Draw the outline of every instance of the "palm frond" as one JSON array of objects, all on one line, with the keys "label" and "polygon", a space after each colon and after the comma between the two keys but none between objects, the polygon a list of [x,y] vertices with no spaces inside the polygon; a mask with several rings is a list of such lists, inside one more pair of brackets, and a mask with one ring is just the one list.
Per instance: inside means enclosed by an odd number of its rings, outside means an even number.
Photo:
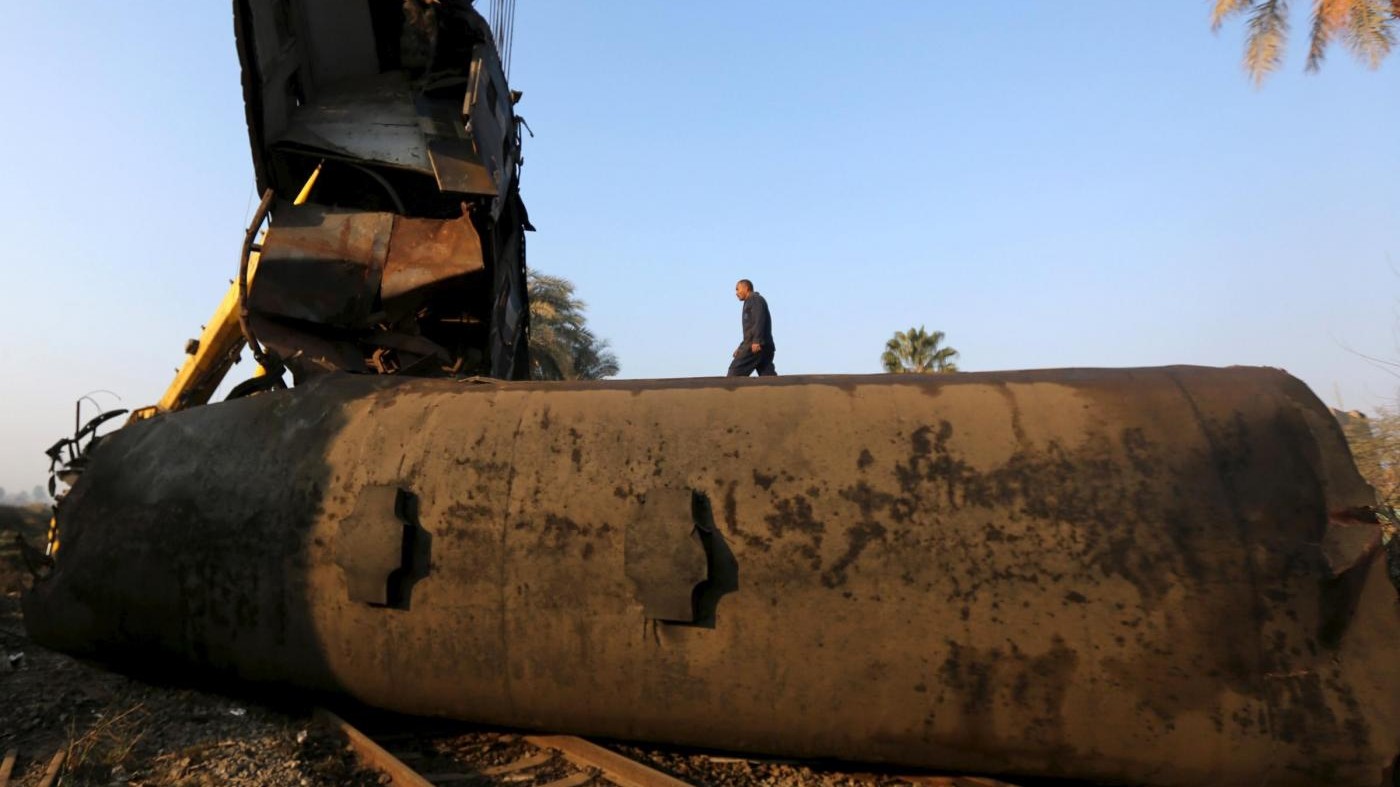
[{"label": "palm frond", "polygon": [[1314,7],[1309,52],[1305,69],[1311,72],[1318,71],[1325,57],[1325,52],[1333,37],[1343,26],[1349,17],[1351,0],[1314,0]]},{"label": "palm frond", "polygon": [[1263,0],[1255,8],[1249,19],[1244,66],[1257,85],[1262,83],[1265,77],[1280,66],[1289,27],[1287,16],[1287,0]]},{"label": "palm frond", "polygon": [[[1318,71],[1325,59],[1328,47],[1339,38],[1362,63],[1374,70],[1392,52],[1396,44],[1395,26],[1400,17],[1400,0],[1313,0],[1309,48],[1305,69],[1310,72]],[[1281,65],[1289,30],[1287,0],[1214,0],[1212,12],[1212,30],[1217,31],[1224,20],[1246,11],[1251,11],[1247,26],[1244,68],[1257,85]]]},{"label": "palm frond", "polygon": [[1224,21],[1247,10],[1253,6],[1254,0],[1215,0],[1212,10],[1211,19],[1211,27],[1213,31],[1218,31]]},{"label": "palm frond", "polygon": [[1395,39],[1392,27],[1395,17],[1392,4],[1383,0],[1352,0],[1349,17],[1341,30],[1343,40],[1356,57],[1372,69],[1376,69],[1394,47]]},{"label": "palm frond", "polygon": [[527,274],[530,306],[529,343],[532,378],[541,380],[596,379],[616,375],[620,369],[616,356],[608,349],[607,342],[599,339],[587,328],[586,303],[577,296],[573,283],[561,277],[544,274],[532,270]]}]

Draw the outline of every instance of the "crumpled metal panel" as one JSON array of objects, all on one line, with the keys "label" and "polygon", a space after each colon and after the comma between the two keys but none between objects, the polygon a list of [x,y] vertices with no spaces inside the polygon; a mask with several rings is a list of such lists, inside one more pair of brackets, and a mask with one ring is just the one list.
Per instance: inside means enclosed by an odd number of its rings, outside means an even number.
[{"label": "crumpled metal panel", "polygon": [[[488,42],[475,47],[470,73],[470,86],[465,97],[463,113],[470,121],[472,137],[480,164],[490,179],[496,195],[506,195],[518,161],[516,146],[518,130],[507,82],[494,46]],[[492,202],[492,216],[498,218],[506,206],[504,196],[499,196]]]},{"label": "crumpled metal panel", "polygon": [[420,125],[428,139],[428,157],[439,187],[444,192],[490,197],[498,196],[498,187],[481,160],[476,141],[469,135],[464,124],[466,117],[460,102],[421,94],[414,99]]},{"label": "crumpled metal panel", "polygon": [[291,144],[356,160],[379,163],[431,173],[427,152],[427,142],[420,128],[411,91],[403,72],[395,71],[324,87],[310,102],[296,108],[286,130],[276,142],[280,144]]},{"label": "crumpled metal panel", "polygon": [[440,189],[444,191],[470,195],[496,197],[499,193],[499,188],[482,162],[473,142],[467,139],[437,138],[428,141],[428,157]]},{"label": "crumpled metal panel", "polygon": [[[1147,369],[481,385],[332,374],[309,385],[141,421],[106,438],[58,512],[65,545],[53,574],[24,598],[26,624],[37,643],[73,652],[150,663],[163,660],[249,679],[334,690],[392,710],[598,736],[1011,775],[1050,776],[1144,785],[1381,785],[1400,747],[1400,609],[1381,554],[1360,532],[1328,538],[1331,527],[1376,528],[1364,509],[1374,502],[1326,409],[1299,381],[1273,369]],[[725,565],[725,594],[708,594],[707,626],[651,621],[627,569],[628,521],[655,488],[689,490],[713,516],[711,567]],[[397,484],[415,496],[418,526],[432,539],[431,564],[406,610],[351,604],[336,556],[339,526],[365,487]]]},{"label": "crumpled metal panel", "polygon": [[394,214],[338,210],[313,204],[297,207],[279,207],[262,244],[258,272],[249,289],[249,309],[254,312],[340,327],[362,328],[374,310],[394,222]]},{"label": "crumpled metal panel", "polygon": [[454,278],[485,270],[480,238],[469,216],[448,220],[408,218],[400,216],[395,218],[382,276],[381,297],[386,301],[428,288]]},{"label": "crumpled metal panel", "polygon": [[314,375],[334,371],[368,371],[363,352],[355,343],[346,339],[329,338],[308,332],[304,325],[255,315],[251,320],[260,341],[284,361],[298,383]]},{"label": "crumpled metal panel", "polygon": [[[380,64],[373,28],[374,9],[361,4],[342,9],[343,4],[321,0],[234,0],[234,29],[240,62],[250,144],[259,192],[270,187],[288,199],[303,185],[273,165],[275,145],[295,144],[339,156],[431,173],[427,144],[402,72]],[[451,35],[490,40],[490,29],[468,0],[439,0],[440,16]],[[465,61],[459,65],[464,75],[470,66]]]}]

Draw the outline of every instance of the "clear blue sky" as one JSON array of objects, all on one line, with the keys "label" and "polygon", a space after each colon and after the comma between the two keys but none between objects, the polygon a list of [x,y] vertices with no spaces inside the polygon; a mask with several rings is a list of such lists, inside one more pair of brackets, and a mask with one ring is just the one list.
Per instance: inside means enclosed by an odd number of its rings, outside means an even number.
[{"label": "clear blue sky", "polygon": [[[1306,381],[1327,403],[1368,410],[1395,400],[1397,379],[1348,351],[1398,359],[1396,296],[1400,294],[1400,62],[1370,73],[1336,49],[1320,75],[1302,73],[1303,18],[1284,70],[1256,91],[1240,69],[1241,25],[1210,35],[1207,2],[814,3],[521,1],[511,82],[526,95],[519,108],[538,136],[526,140],[523,192],[538,231],[529,240],[531,266],[576,281],[597,334],[610,339],[627,378],[722,374],[739,333],[733,280],[751,277],[773,306],[780,373],[871,373],[891,332],[919,324],[945,331],[967,370],[1186,363],[1281,366]],[[0,487],[25,490],[44,479],[42,449],[71,427],[73,399],[96,388],[113,390],[127,407],[155,401],[231,278],[254,189],[228,4],[74,2],[0,4],[0,140],[5,178],[0,193]]]}]

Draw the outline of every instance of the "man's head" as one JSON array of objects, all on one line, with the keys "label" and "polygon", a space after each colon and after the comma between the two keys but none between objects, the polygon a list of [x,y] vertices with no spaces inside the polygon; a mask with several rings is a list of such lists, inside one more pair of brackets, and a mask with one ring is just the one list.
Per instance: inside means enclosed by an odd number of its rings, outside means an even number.
[{"label": "man's head", "polygon": [[753,293],[753,286],[751,281],[747,279],[740,279],[735,286],[735,293],[737,298],[742,301],[746,300]]}]

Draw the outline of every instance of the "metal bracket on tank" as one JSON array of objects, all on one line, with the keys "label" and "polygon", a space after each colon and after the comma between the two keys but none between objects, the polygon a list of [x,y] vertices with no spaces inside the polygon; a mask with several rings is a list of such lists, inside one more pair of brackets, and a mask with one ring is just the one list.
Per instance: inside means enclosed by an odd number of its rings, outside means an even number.
[{"label": "metal bracket on tank", "polygon": [[643,502],[626,524],[624,552],[625,570],[647,619],[677,622],[694,622],[696,615],[692,600],[695,587],[708,578],[706,551],[698,535],[692,512],[692,491],[658,488],[646,492]]},{"label": "metal bracket on tank", "polygon": [[344,573],[350,600],[377,606],[407,609],[412,584],[427,574],[430,548],[428,534],[415,524],[416,497],[405,490],[393,485],[372,485],[362,490],[351,514],[341,521],[336,546],[336,562]]},{"label": "metal bracket on tank", "polygon": [[714,526],[708,499],[704,494],[685,489],[658,488],[648,491],[626,525],[624,552],[625,571],[647,620],[713,628],[719,597],[738,588],[737,565],[731,552]]}]

